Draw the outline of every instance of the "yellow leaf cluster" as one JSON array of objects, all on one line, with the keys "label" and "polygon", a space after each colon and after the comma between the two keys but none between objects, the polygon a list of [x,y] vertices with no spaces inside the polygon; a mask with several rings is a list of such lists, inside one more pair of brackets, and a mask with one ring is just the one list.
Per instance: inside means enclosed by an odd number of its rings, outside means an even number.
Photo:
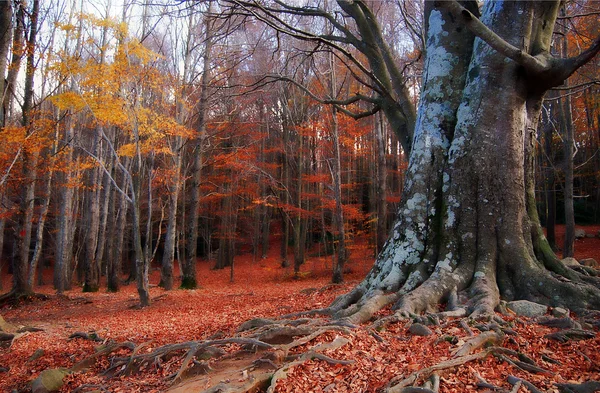
[{"label": "yellow leaf cluster", "polygon": [[72,91],[68,91],[63,93],[52,96],[50,99],[53,104],[61,110],[65,110],[69,109],[77,112],[82,110],[86,105],[86,104],[82,96]]}]

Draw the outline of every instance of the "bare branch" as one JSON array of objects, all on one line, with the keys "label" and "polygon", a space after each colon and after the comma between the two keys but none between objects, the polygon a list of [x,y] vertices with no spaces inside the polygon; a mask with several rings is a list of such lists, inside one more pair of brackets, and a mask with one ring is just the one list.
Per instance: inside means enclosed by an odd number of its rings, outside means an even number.
[{"label": "bare branch", "polygon": [[574,57],[569,58],[560,60],[559,65],[561,68],[561,74],[565,75],[563,80],[566,79],[574,73],[578,69],[590,61],[600,50],[600,34],[592,43],[587,49],[580,54]]},{"label": "bare branch", "polygon": [[584,13],[561,16],[558,16],[557,19],[569,19],[583,17],[591,16],[600,15],[600,11],[594,11],[592,12]]},{"label": "bare branch", "polygon": [[377,113],[382,109],[379,105],[372,106],[374,107],[370,110],[357,113],[351,111],[345,108],[336,105],[336,107],[339,111],[352,118],[356,120],[357,120],[371,116]]}]

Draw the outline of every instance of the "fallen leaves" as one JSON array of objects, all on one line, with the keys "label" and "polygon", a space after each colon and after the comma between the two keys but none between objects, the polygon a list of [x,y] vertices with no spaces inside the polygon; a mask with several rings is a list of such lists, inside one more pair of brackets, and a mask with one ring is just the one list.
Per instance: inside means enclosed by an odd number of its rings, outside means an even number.
[{"label": "fallen leaves", "polygon": [[[329,285],[328,257],[311,264],[312,277],[299,280],[286,279],[286,270],[279,268],[276,256],[253,264],[249,258],[240,257],[236,262],[236,276],[245,278],[233,284],[229,283],[229,272],[210,270],[209,263],[201,262],[198,267],[202,288],[191,291],[164,291],[157,287],[151,287],[151,297],[160,299],[149,308],[131,309],[137,300],[134,286],[126,287],[118,294],[67,292],[66,296],[52,296],[50,300],[33,302],[13,309],[5,308],[0,312],[10,323],[42,327],[44,331],[32,332],[16,341],[10,349],[0,348],[0,367],[10,367],[9,371],[0,373],[0,391],[21,390],[44,369],[59,367],[72,367],[111,341],[119,342],[130,341],[137,347],[140,354],[147,354],[163,345],[188,341],[224,338],[233,335],[241,323],[256,317],[277,318],[282,312],[293,313],[327,305],[337,296],[350,290],[370,267],[366,264],[355,263],[349,282],[343,285]],[[352,336],[339,332],[327,332],[290,351],[299,354],[322,343],[331,343],[339,336],[349,339],[348,343],[338,348],[323,350],[323,358],[313,357],[291,367],[286,376],[277,382],[276,392],[379,392],[393,380],[400,381],[415,372],[450,359],[458,348],[470,339],[460,320],[446,321],[440,326],[430,326],[434,334],[426,337],[409,335],[407,322],[392,323],[379,332],[366,325],[352,331]],[[517,333],[506,337],[503,344],[507,349],[525,354],[541,367],[552,372],[552,376],[524,371],[501,359],[491,356],[442,372],[440,393],[475,391],[479,378],[510,391],[513,386],[506,381],[510,375],[529,381],[542,391],[558,391],[554,383],[577,383],[597,379],[600,372],[600,338],[596,330],[595,337],[582,341],[559,342],[543,336],[556,332],[558,328],[536,325],[527,320],[513,319],[510,328]],[[112,392],[163,392],[167,387],[168,376],[176,375],[185,358],[186,352],[182,352],[158,366],[154,364],[144,365],[140,373],[108,379],[100,374],[111,367],[111,361],[105,356],[99,357],[82,371],[67,376],[63,392],[71,392],[83,386],[90,387],[85,392],[101,387]],[[98,342],[78,337],[69,340],[69,336],[77,332],[92,333],[103,341]],[[110,356],[123,357],[131,355],[131,349],[121,348]],[[350,364],[333,363],[327,359],[354,361]],[[389,315],[390,309],[380,312],[380,316]],[[41,288],[47,293],[52,293],[50,286]],[[469,325],[476,334],[481,334],[474,325]],[[159,282],[156,271],[151,282]],[[225,350],[234,350],[237,346],[232,345]]]}]

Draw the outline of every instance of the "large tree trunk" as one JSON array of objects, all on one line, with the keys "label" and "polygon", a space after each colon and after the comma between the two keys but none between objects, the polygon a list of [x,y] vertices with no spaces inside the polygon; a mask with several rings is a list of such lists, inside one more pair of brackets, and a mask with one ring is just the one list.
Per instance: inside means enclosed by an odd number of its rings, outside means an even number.
[{"label": "large tree trunk", "polygon": [[[375,311],[391,302],[399,314],[417,313],[435,310],[438,304],[448,302],[448,309],[458,307],[475,316],[491,314],[501,299],[525,299],[573,309],[600,308],[599,279],[586,276],[564,267],[552,252],[542,233],[536,210],[533,183],[533,133],[536,128],[544,92],[563,81],[574,69],[565,63],[556,65],[547,56],[559,2],[498,2],[485,3],[481,21],[503,37],[491,36],[483,25],[473,24],[476,18],[453,2],[426,2],[427,43],[424,75],[413,144],[399,215],[392,234],[368,276],[351,292],[337,299],[328,310],[338,317],[347,317],[355,323],[370,319]],[[475,39],[466,26],[482,35],[497,48],[518,60],[510,60],[479,38]],[[524,50],[527,58],[516,56],[508,44]],[[476,13],[476,2],[467,2],[466,6]],[[564,276],[569,280],[561,280],[556,274]]]}]

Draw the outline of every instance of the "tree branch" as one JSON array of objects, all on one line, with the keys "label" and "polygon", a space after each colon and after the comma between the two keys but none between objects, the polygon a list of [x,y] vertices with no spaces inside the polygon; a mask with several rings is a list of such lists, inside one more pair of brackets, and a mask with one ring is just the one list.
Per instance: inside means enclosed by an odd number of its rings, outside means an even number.
[{"label": "tree branch", "polygon": [[600,50],[600,34],[585,51],[574,57],[569,58],[560,60],[558,66],[561,67],[561,74],[565,75],[563,80],[566,79],[574,73],[578,69],[590,61]]},{"label": "tree branch", "polygon": [[356,113],[349,110],[345,108],[335,105],[338,110],[348,116],[356,120],[371,116],[379,112],[381,109],[379,105],[374,105],[372,109],[370,110]]},{"label": "tree branch", "polygon": [[450,1],[438,1],[435,5],[450,11],[453,16],[462,20],[467,28],[474,34],[500,53],[526,68],[530,73],[539,74],[549,71],[551,67],[550,63],[545,55],[537,56],[533,56],[507,42],[490,29],[469,11],[454,0]]}]

